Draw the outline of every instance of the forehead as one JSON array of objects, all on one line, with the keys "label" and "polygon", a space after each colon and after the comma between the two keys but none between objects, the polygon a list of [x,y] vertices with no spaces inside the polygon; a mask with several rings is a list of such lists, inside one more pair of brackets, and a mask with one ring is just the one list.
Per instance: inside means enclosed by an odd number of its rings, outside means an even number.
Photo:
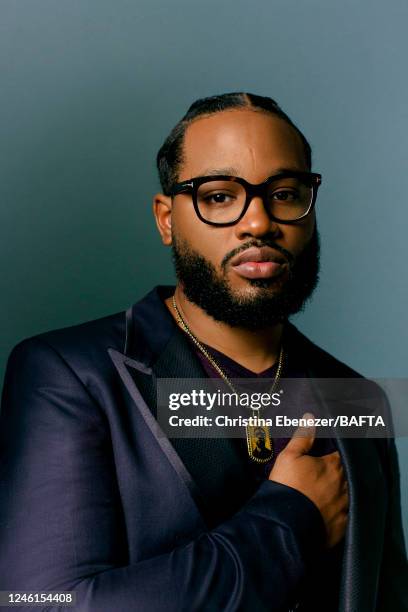
[{"label": "forehead", "polygon": [[297,131],[282,119],[271,114],[247,109],[232,109],[196,119],[186,129],[183,146],[183,159],[179,173],[179,180],[183,180],[196,176],[207,174],[212,170],[227,168],[234,168],[238,175],[250,181],[261,181],[277,169],[284,168],[307,170],[303,141]]}]

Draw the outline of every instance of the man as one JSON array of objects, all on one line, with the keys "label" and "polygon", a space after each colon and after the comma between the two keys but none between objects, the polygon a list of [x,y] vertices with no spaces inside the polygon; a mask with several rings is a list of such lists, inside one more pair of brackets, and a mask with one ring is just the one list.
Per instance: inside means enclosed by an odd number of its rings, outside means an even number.
[{"label": "man", "polygon": [[261,427],[257,427],[255,431],[255,449],[253,450],[253,454],[256,458],[260,459],[269,458],[269,451],[266,445],[266,435],[265,430]]},{"label": "man", "polygon": [[328,378],[359,377],[356,373],[311,343],[287,321],[290,315],[301,309],[316,285],[318,270],[318,239],[314,208],[320,176],[311,172],[311,150],[305,138],[273,100],[248,94],[226,94],[195,102],[164,143],[157,157],[163,193],[155,195],[153,209],[163,243],[172,247],[178,281],[176,287],[158,287],[124,313],[30,338],[14,348],[8,363],[2,408],[2,486],[0,516],[0,590],[74,591],[77,611],[86,612],[232,611],[395,612],[407,610],[406,562],[401,523],[397,461],[393,441],[337,438],[316,441],[314,427],[299,432],[289,440],[270,440],[267,456],[256,457],[257,428],[248,431],[248,439],[199,437],[187,439],[164,437],[157,419],[156,388],[160,378],[220,378],[232,386],[235,378],[273,379],[275,387],[281,376]]}]

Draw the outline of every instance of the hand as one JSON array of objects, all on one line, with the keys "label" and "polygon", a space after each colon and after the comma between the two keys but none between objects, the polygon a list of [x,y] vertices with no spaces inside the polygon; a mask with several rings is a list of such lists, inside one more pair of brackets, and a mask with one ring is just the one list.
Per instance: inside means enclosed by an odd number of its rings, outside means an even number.
[{"label": "hand", "polygon": [[[307,454],[312,447],[315,437],[315,426],[309,427],[299,427],[294,433],[290,441],[284,450],[280,452],[270,473],[269,479],[291,487],[306,495],[318,508],[323,518],[327,533],[327,546],[331,547],[338,543],[344,535],[347,522],[347,516],[349,503],[347,482],[345,478],[340,456],[338,451],[319,457],[314,457]],[[313,414],[305,413],[302,418],[313,419]]]}]

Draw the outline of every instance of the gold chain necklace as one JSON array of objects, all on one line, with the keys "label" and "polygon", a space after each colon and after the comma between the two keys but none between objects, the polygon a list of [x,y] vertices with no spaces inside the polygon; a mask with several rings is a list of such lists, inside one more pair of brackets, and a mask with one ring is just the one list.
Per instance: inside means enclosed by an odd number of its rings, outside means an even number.
[{"label": "gold chain necklace", "polygon": [[[265,425],[248,425],[246,427],[246,434],[248,453],[250,458],[257,463],[266,463],[272,458],[274,452],[272,439],[269,428]],[[176,318],[178,322],[194,343],[218,373],[231,390],[239,396],[239,394],[228,377],[214,358],[200,342],[192,332],[182,316],[175,299],[175,294],[172,297],[172,304],[176,314]],[[278,363],[277,371],[275,375],[273,383],[268,394],[272,394],[280,378],[283,365],[284,355],[283,345],[281,346]],[[253,410],[253,415],[257,417],[256,411]]]}]

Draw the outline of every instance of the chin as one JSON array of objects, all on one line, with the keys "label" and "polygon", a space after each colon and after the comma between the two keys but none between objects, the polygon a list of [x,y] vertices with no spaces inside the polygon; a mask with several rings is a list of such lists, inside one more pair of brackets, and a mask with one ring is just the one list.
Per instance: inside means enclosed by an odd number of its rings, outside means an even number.
[{"label": "chin", "polygon": [[233,282],[229,281],[229,284],[231,288],[237,287],[239,290],[254,291],[263,289],[274,293],[281,290],[285,285],[288,279],[287,274],[283,274],[278,277],[264,278],[247,278],[241,277]]},{"label": "chin", "polygon": [[261,296],[272,296],[279,295],[284,289],[285,284],[282,279],[242,279],[238,286],[236,285],[229,284],[231,295],[236,299],[244,299],[245,301],[249,298],[255,298]]}]

